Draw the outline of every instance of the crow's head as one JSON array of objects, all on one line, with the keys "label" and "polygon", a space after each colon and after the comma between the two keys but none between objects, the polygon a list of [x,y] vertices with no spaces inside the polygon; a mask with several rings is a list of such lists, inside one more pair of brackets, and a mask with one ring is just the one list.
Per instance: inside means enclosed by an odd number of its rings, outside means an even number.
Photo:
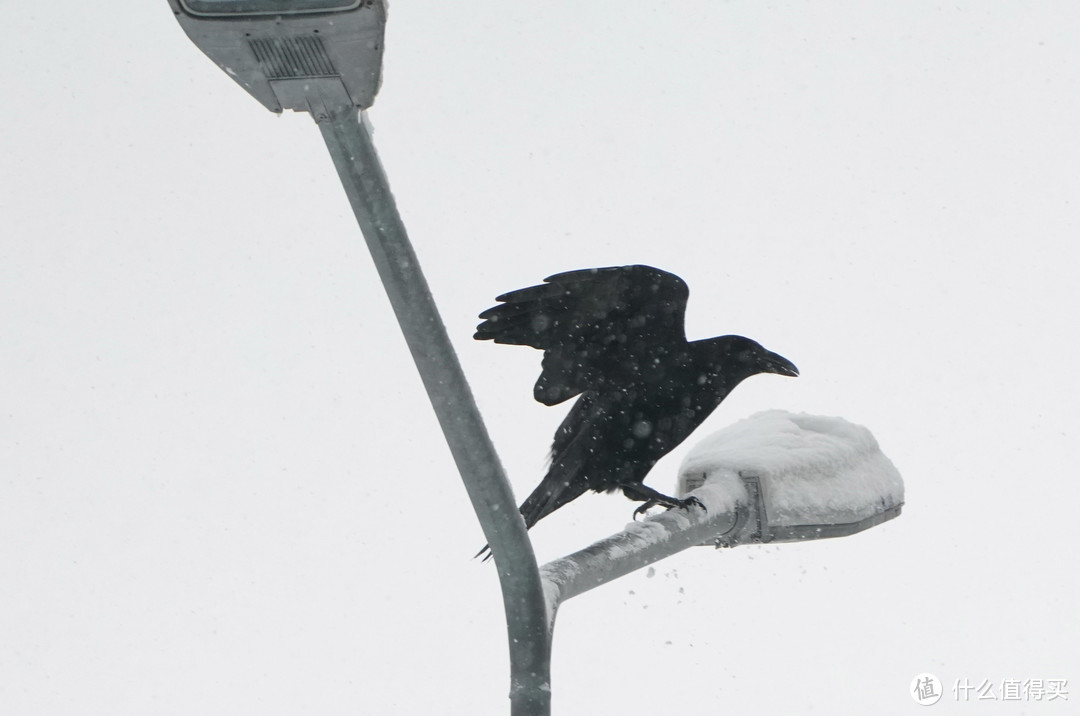
[{"label": "crow's head", "polygon": [[794,377],[799,375],[798,369],[792,362],[776,353],[769,351],[753,340],[740,336],[724,336],[712,340],[714,364],[720,371],[739,380],[760,373],[771,373]]}]

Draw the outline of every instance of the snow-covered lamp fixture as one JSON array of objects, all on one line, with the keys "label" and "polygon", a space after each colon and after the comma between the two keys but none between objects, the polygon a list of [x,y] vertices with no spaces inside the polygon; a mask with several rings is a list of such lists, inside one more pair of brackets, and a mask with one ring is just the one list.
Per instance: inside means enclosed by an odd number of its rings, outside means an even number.
[{"label": "snow-covered lamp fixture", "polygon": [[380,81],[386,16],[384,3],[377,0],[168,0],[173,12],[190,39],[209,57],[262,104],[273,112],[289,109],[327,115],[350,108],[363,109],[372,106]]},{"label": "snow-covered lamp fixture", "polygon": [[743,502],[747,507],[740,516],[738,527],[725,534],[719,534],[707,544],[723,547],[749,542],[763,543],[801,541],[851,535],[898,516],[905,496],[902,478],[867,428],[837,418],[770,410],[747,418],[701,440],[686,457],[679,471],[677,492],[681,495],[697,490],[713,490]]}]

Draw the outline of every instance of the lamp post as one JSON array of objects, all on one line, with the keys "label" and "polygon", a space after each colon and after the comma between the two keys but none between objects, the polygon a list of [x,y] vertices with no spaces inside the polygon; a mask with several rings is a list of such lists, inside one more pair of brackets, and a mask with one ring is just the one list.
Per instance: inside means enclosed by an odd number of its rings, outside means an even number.
[{"label": "lamp post", "polygon": [[382,0],[168,0],[188,38],[266,108],[277,113],[287,109],[310,113],[318,124],[492,552],[500,578],[507,623],[511,668],[511,713],[515,716],[535,716],[550,713],[550,641],[544,597],[536,560],[507,479],[483,423],[398,212],[361,111],[372,105],[380,82],[386,10]]}]

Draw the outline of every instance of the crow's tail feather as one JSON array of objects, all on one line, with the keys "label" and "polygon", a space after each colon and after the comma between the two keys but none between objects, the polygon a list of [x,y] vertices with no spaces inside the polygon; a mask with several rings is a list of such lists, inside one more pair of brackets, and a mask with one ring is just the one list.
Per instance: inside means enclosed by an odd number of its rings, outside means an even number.
[{"label": "crow's tail feather", "polygon": [[[526,499],[519,508],[527,530],[532,528],[538,521],[584,493],[589,487],[588,482],[573,474],[565,475],[566,471],[558,469],[558,465],[553,465],[541,483]],[[489,545],[485,545],[473,558],[484,556],[482,562],[491,558]]]}]

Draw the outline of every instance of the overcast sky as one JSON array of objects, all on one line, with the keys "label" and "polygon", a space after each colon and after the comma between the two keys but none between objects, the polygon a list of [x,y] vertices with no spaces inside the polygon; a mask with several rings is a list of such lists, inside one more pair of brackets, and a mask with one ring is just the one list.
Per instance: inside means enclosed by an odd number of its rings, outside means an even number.
[{"label": "overcast sky", "polygon": [[[802,377],[757,376],[740,386],[690,441],[655,467],[647,482],[665,492],[694,439],[769,407],[841,417],[868,427],[905,478],[907,501],[901,518],[849,538],[792,545],[690,550],[567,603],[556,627],[552,681],[556,714],[897,713],[921,709],[907,693],[915,674],[934,672],[949,689],[934,713],[974,713],[950,691],[960,682],[1069,679],[1069,701],[1023,703],[1026,714],[1064,713],[1080,699],[1077,602],[1077,243],[1080,209],[1080,6],[1069,2],[441,2],[396,0],[388,23],[383,87],[369,118],[402,215],[517,495],[537,484],[552,434],[565,411],[532,401],[539,352],[470,340],[476,317],[500,293],[572,268],[645,262],[679,274],[690,284],[689,338],[739,332],[794,360]],[[0,138],[0,714],[504,714],[509,671],[496,571],[470,559],[484,541],[315,124],[306,115],[268,113],[189,43],[163,0],[100,2],[3,3],[0,48],[5,103]],[[532,531],[538,558],[548,561],[622,528],[635,506],[620,496],[586,495]]]}]

